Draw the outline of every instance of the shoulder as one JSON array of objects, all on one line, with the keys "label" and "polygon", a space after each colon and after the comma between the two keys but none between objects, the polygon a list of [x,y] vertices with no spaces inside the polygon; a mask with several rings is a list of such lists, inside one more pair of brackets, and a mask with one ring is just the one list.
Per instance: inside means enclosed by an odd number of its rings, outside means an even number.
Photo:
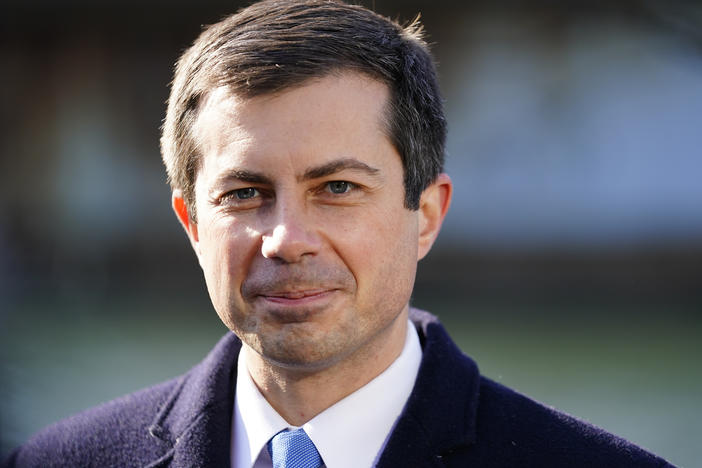
[{"label": "shoulder", "polygon": [[38,467],[69,466],[137,466],[140,460],[152,459],[159,450],[157,438],[150,435],[149,429],[160,410],[167,404],[169,397],[181,384],[183,377],[179,377],[116,399],[74,415],[47,427],[35,435],[13,453],[7,461],[7,466]]},{"label": "shoulder", "polygon": [[629,442],[602,429],[545,405],[485,377],[481,377],[479,389],[475,449],[486,453],[499,454],[504,463],[522,466],[539,466],[628,467],[655,467],[670,466],[667,462]]},{"label": "shoulder", "polygon": [[664,460],[611,433],[545,405],[481,375],[476,363],[459,349],[435,317],[427,312],[412,310],[411,314],[423,344],[422,362],[413,393],[408,401],[402,426],[403,432],[396,454],[406,451],[408,439],[417,444],[424,441],[412,440],[413,431],[421,430],[431,451],[447,466],[480,466],[484,468],[509,466],[532,467],[655,467],[672,466]]},{"label": "shoulder", "polygon": [[[68,418],[44,429],[11,454],[3,467],[128,467],[143,466],[149,463],[157,464],[179,455],[186,458],[195,453],[203,460],[220,459],[227,443],[237,358],[242,343],[229,331],[215,346],[204,359],[182,376],[111,401]],[[204,447],[210,452],[202,454],[200,447]],[[193,464],[183,463],[187,467]]]}]

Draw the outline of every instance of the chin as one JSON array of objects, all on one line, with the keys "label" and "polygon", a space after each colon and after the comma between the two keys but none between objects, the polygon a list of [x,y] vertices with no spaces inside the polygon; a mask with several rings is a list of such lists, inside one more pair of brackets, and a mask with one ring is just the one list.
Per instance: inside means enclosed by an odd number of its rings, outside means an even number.
[{"label": "chin", "polygon": [[331,367],[350,355],[355,348],[348,335],[345,336],[346,340],[340,341],[333,338],[333,333],[318,332],[319,336],[316,337],[308,332],[300,337],[300,330],[296,330],[297,333],[287,335],[274,340],[268,335],[267,339],[257,339],[257,346],[253,348],[258,352],[268,361],[279,367],[301,370],[315,371]]}]

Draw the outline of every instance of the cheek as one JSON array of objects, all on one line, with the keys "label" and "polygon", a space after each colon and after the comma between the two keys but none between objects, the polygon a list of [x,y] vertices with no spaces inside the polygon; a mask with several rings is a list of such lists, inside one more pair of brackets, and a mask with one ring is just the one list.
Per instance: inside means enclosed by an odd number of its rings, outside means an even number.
[{"label": "cheek", "polygon": [[239,292],[239,287],[247,273],[253,257],[258,253],[260,234],[253,229],[241,225],[235,221],[228,222],[211,222],[206,230],[200,234],[201,250],[203,254],[203,269],[211,295],[222,296],[226,297]]},{"label": "cheek", "polygon": [[403,210],[389,227],[381,233],[383,246],[383,251],[375,253],[383,258],[380,274],[390,279],[389,288],[395,287],[401,291],[405,291],[409,288],[408,294],[411,293],[417,262],[418,226],[414,214]]},{"label": "cheek", "polygon": [[367,218],[366,222],[357,222],[340,234],[346,236],[340,254],[356,279],[359,289],[363,291],[376,291],[382,296],[393,296],[409,294],[413,283],[417,260],[417,227],[416,214],[403,208],[393,212],[381,212],[374,216]]}]

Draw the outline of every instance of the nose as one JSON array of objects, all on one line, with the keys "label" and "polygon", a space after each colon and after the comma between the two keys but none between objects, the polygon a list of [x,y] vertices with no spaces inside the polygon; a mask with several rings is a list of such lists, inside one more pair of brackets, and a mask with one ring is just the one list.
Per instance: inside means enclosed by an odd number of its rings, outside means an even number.
[{"label": "nose", "polygon": [[299,262],[304,256],[317,254],[320,247],[320,239],[313,227],[306,222],[300,213],[293,213],[286,210],[280,213],[276,218],[272,228],[267,234],[263,234],[261,251],[264,258],[277,259],[287,263]]}]

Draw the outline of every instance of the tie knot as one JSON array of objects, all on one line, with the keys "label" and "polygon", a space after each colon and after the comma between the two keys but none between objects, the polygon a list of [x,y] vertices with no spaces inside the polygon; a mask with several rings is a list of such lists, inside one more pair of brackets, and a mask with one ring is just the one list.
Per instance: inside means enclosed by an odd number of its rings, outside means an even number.
[{"label": "tie knot", "polygon": [[320,455],[312,441],[302,428],[293,431],[287,430],[282,431],[275,435],[268,443],[268,450],[271,456],[273,463],[273,468],[319,468],[322,464],[322,460]]}]

